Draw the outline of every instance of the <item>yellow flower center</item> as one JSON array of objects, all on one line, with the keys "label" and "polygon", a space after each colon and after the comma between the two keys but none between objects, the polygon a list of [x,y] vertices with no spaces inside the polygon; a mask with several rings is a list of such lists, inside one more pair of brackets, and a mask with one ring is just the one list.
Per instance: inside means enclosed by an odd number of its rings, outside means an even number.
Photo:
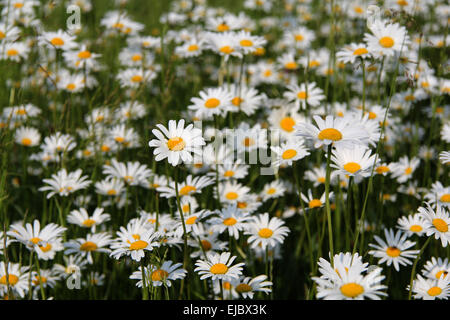
[{"label": "yellow flower center", "polygon": [[396,258],[394,257],[399,257],[401,253],[401,250],[397,249],[399,248],[393,247],[388,247],[386,250],[386,254],[391,257]]},{"label": "yellow flower center", "polygon": [[232,47],[227,45],[228,46],[224,46],[219,49],[220,52],[227,54],[231,54],[234,50]]},{"label": "yellow flower center", "polygon": [[422,226],[418,225],[414,225],[410,226],[409,230],[412,232],[421,232],[423,230]]},{"label": "yellow flower center", "polygon": [[409,3],[405,0],[398,0],[397,3],[399,6],[407,6],[408,4]]},{"label": "yellow flower center", "polygon": [[205,107],[210,109],[218,107],[220,104],[220,100],[215,98],[209,98],[211,99],[206,100],[204,104]]},{"label": "yellow flower center", "polygon": [[30,146],[32,144],[32,140],[28,138],[23,138],[21,141],[22,144],[26,146]]},{"label": "yellow flower center", "polygon": [[382,47],[387,48],[391,48],[394,44],[394,39],[388,36],[384,36],[386,37],[382,37],[379,41],[379,43]]},{"label": "yellow flower center", "polygon": [[193,45],[188,45],[190,46],[186,49],[190,52],[197,51],[199,48],[199,46],[195,44],[191,44]]},{"label": "yellow flower center", "polygon": [[358,6],[356,6],[355,8],[354,6],[354,11],[359,14],[362,14],[364,12],[363,8],[362,8]]},{"label": "yellow flower center", "polygon": [[238,193],[234,192],[229,192],[226,194],[226,198],[229,200],[234,200],[238,198]]},{"label": "yellow flower center", "polygon": [[440,197],[440,201],[443,202],[447,203],[450,202],[450,194],[445,194]]},{"label": "yellow flower center", "polygon": [[311,68],[315,67],[320,66],[321,63],[320,62],[316,60],[312,60],[311,62],[310,60],[309,67]]},{"label": "yellow flower center", "polygon": [[151,275],[152,282],[153,281],[163,281],[164,278],[165,280],[168,276],[169,275],[167,271],[160,269],[156,269],[158,270],[153,271]]},{"label": "yellow flower center", "polygon": [[436,229],[440,232],[444,233],[448,231],[448,225],[444,220],[439,218],[434,218],[436,219],[433,219],[432,223]]},{"label": "yellow flower center", "polygon": [[80,250],[88,252],[90,251],[94,251],[98,248],[96,244],[90,241],[87,241],[80,246]]},{"label": "yellow flower center", "polygon": [[203,248],[205,251],[209,251],[212,247],[212,244],[207,240],[201,240],[201,244]]},{"label": "yellow flower center", "polygon": [[[19,280],[19,279],[16,275],[10,274],[8,276],[8,281],[9,285],[13,286],[17,284]],[[6,276],[7,275],[3,275],[0,279],[0,284],[3,285],[7,285]]]},{"label": "yellow flower center", "polygon": [[23,7],[25,5],[22,3],[16,3],[12,6],[15,6],[13,7],[19,9]]},{"label": "yellow flower center", "polygon": [[253,44],[253,42],[252,41],[247,39],[244,39],[240,41],[240,45],[246,47],[252,46]]},{"label": "yellow flower center", "polygon": [[270,70],[265,70],[264,74],[263,72],[264,77],[270,77],[272,75],[272,71]]},{"label": "yellow flower center", "polygon": [[81,59],[87,59],[91,57],[91,53],[88,51],[82,51],[78,53],[78,58]]},{"label": "yellow flower center", "polygon": [[135,62],[140,61],[142,60],[142,56],[140,54],[137,54],[133,55],[131,59]]},{"label": "yellow flower center", "polygon": [[227,170],[224,174],[225,177],[230,177],[234,176],[235,172],[234,174],[234,171],[231,170]]},{"label": "yellow flower center", "polygon": [[76,85],[72,83],[71,83],[67,85],[66,88],[67,89],[71,91],[75,90],[76,89]]},{"label": "yellow flower center", "polygon": [[229,30],[229,26],[227,24],[223,23],[217,26],[217,31],[222,32],[228,31]]},{"label": "yellow flower center", "polygon": [[183,187],[179,190],[180,195],[185,196],[189,194],[191,192],[196,191],[196,187],[188,185],[187,185]]},{"label": "yellow flower center", "polygon": [[390,171],[389,167],[385,166],[380,166],[376,168],[376,172],[379,174],[385,173]]},{"label": "yellow flower center", "polygon": [[142,82],[143,78],[141,75],[136,75],[132,77],[131,80],[131,81],[135,83]]},{"label": "yellow flower center", "polygon": [[228,217],[230,218],[227,218],[223,220],[223,224],[227,226],[232,226],[236,224],[237,222],[238,221],[234,218],[232,217]]},{"label": "yellow flower center", "polygon": [[248,147],[254,145],[255,143],[254,139],[250,138],[251,137],[246,137],[243,142],[244,146]]},{"label": "yellow flower center", "polygon": [[243,209],[247,208],[247,203],[245,202],[237,202],[237,206],[239,209]]},{"label": "yellow flower center", "polygon": [[436,296],[441,294],[442,293],[442,289],[440,287],[434,286],[435,287],[431,287],[427,292],[430,296]]},{"label": "yellow flower center", "polygon": [[30,239],[31,240],[29,241],[35,245],[37,245],[40,241],[41,243],[42,239],[35,237],[34,237]]},{"label": "yellow flower center", "polygon": [[4,39],[6,36],[6,34],[1,31],[0,32],[0,39]]},{"label": "yellow flower center", "polygon": [[435,276],[436,276],[437,279],[440,279],[443,274],[444,276],[444,277],[448,275],[448,272],[444,270],[440,270],[442,271],[437,272]]},{"label": "yellow flower center", "polygon": [[15,49],[10,49],[7,51],[7,55],[10,56],[15,56],[19,54],[19,52]]},{"label": "yellow flower center", "polygon": [[288,132],[290,132],[294,131],[294,127],[295,123],[294,119],[290,117],[284,117],[280,122],[280,127],[284,130]]},{"label": "yellow flower center", "polygon": [[283,66],[287,69],[292,70],[297,68],[298,66],[296,62],[289,62],[287,63]]},{"label": "yellow flower center", "polygon": [[52,249],[52,245],[49,243],[47,243],[45,247],[43,246],[39,246],[39,247],[43,252],[47,252],[51,250]]},{"label": "yellow flower center", "polygon": [[328,128],[323,130],[318,134],[318,138],[321,140],[327,140],[338,141],[342,139],[342,134],[339,130],[332,128]]},{"label": "yellow flower center", "polygon": [[113,189],[111,189],[107,191],[107,194],[110,195],[116,195],[117,193],[117,191]]},{"label": "yellow flower center", "polygon": [[273,231],[271,229],[267,228],[263,228],[259,230],[258,235],[262,238],[269,238],[273,235]]},{"label": "yellow flower center", "polygon": [[142,240],[138,240],[130,244],[129,250],[133,251],[137,250],[141,250],[147,247],[148,245],[148,243]]},{"label": "yellow flower center", "polygon": [[287,149],[289,150],[284,151],[282,155],[282,158],[285,160],[291,159],[297,155],[297,151],[293,149]]},{"label": "yellow flower center", "polygon": [[404,171],[405,175],[408,175],[412,173],[412,168],[410,167],[406,168]]},{"label": "yellow flower center", "polygon": [[115,140],[116,141],[120,143],[124,142],[125,139],[122,137],[116,137],[114,138]]},{"label": "yellow flower center", "polygon": [[300,34],[296,34],[295,36],[294,34],[295,41],[298,41],[299,42],[304,40],[304,36]]},{"label": "yellow flower center", "polygon": [[320,183],[325,183],[326,179],[325,177],[320,177],[316,179],[318,180],[317,181]]},{"label": "yellow flower center", "polygon": [[85,219],[87,220],[83,221],[83,225],[87,227],[92,227],[96,222],[95,220],[91,219]]},{"label": "yellow flower center", "polygon": [[239,97],[234,97],[236,98],[233,98],[231,102],[232,102],[232,104],[236,106],[240,106],[243,101],[244,100]]},{"label": "yellow flower center", "polygon": [[237,292],[242,293],[248,292],[252,291],[252,287],[249,285],[244,283],[240,283],[242,284],[237,285],[235,289]]},{"label": "yellow flower center", "polygon": [[405,101],[414,101],[415,100],[415,96],[413,95],[408,95],[404,97]]},{"label": "yellow flower center", "polygon": [[37,276],[36,275],[35,279],[32,280],[32,282],[34,285],[38,285],[42,283],[43,284],[47,282],[47,278],[42,276],[41,277]]},{"label": "yellow flower center", "polygon": [[310,209],[319,207],[323,204],[322,203],[319,199],[313,199],[309,202],[308,206],[309,204],[309,208],[312,208]]},{"label": "yellow flower center", "polygon": [[267,190],[267,194],[271,195],[275,193],[276,191],[276,189],[275,188],[271,188]]},{"label": "yellow flower center", "polygon": [[170,151],[181,151],[185,148],[186,144],[182,138],[180,137],[173,137],[168,140],[167,145]]},{"label": "yellow flower center", "polygon": [[305,91],[301,91],[297,93],[297,97],[302,100],[305,100],[307,97],[307,93]]},{"label": "yellow flower center", "polygon": [[184,204],[186,205],[182,206],[182,209],[183,213],[186,213],[190,211],[190,205],[188,204]]},{"label": "yellow flower center", "polygon": [[52,45],[57,46],[63,46],[65,42],[64,41],[64,40],[58,37],[53,38],[51,41],[50,41]]},{"label": "yellow flower center", "polygon": [[347,172],[354,173],[360,170],[361,168],[361,166],[357,163],[353,162],[349,162],[344,165],[344,168]]},{"label": "yellow flower center", "polygon": [[355,50],[354,49],[353,55],[359,56],[360,55],[367,54],[368,52],[369,51],[365,48],[359,48]]},{"label": "yellow flower center", "polygon": [[348,283],[340,287],[340,290],[343,295],[350,298],[354,298],[358,296],[364,292],[364,288],[360,285],[356,283]]},{"label": "yellow flower center", "polygon": [[211,273],[216,274],[224,274],[228,271],[228,267],[224,264],[222,263],[218,263],[211,266],[210,271]]},{"label": "yellow flower center", "polygon": [[193,216],[191,217],[187,219],[186,219],[185,223],[189,225],[193,225],[196,221],[197,220],[197,216]]}]

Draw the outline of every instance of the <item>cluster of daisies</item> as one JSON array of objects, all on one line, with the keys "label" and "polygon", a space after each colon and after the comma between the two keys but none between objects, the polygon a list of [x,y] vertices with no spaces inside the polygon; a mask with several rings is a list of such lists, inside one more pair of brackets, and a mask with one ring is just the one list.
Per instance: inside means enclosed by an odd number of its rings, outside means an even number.
[{"label": "cluster of daisies", "polygon": [[[450,295],[450,264],[448,260],[450,213],[449,167],[450,163],[450,83],[447,66],[449,5],[440,0],[371,1],[242,0],[239,8],[212,7],[206,0],[173,0],[153,24],[134,8],[134,0],[116,0],[101,12],[92,0],[50,1],[0,0],[0,80],[2,105],[0,113],[0,216],[0,297],[7,299],[64,299],[78,293],[85,298],[190,299],[261,299],[272,298],[317,299],[448,299]],[[80,25],[70,27],[48,18],[57,15],[68,5],[78,6],[83,18]]]}]

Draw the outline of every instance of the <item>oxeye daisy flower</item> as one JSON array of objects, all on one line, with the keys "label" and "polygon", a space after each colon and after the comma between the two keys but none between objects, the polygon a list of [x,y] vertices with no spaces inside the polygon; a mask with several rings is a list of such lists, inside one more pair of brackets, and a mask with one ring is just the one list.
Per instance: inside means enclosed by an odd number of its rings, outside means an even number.
[{"label": "oxeye daisy flower", "polygon": [[328,261],[323,258],[319,258],[318,267],[321,274],[320,278],[328,280],[337,280],[341,279],[341,275],[339,270],[345,270],[346,274],[350,269],[355,268],[363,272],[368,271],[368,263],[364,263],[361,256],[357,252],[353,255],[349,252],[345,253],[341,252],[334,255],[333,262],[333,267]]},{"label": "oxeye daisy flower", "polygon": [[192,258],[200,257],[204,257],[203,252],[208,253],[208,252],[213,253],[221,252],[227,250],[227,242],[221,241],[219,238],[219,232],[213,232],[211,227],[207,228],[204,226],[210,226],[205,224],[206,225],[198,225],[200,231],[198,235],[198,239],[190,240],[190,246],[191,246],[197,249],[190,254]]},{"label": "oxeye daisy flower", "polygon": [[380,163],[375,166],[375,168],[374,173],[377,174],[381,175],[386,176],[391,172],[390,164],[384,163]]},{"label": "oxeye daisy flower", "polygon": [[391,228],[390,230],[385,229],[385,234],[386,242],[375,234],[374,238],[378,244],[370,244],[368,245],[376,250],[370,250],[368,253],[380,259],[377,264],[381,264],[385,262],[389,267],[392,263],[396,271],[400,271],[400,265],[408,265],[413,263],[408,259],[410,258],[415,259],[420,250],[407,250],[417,243],[407,240],[407,236],[408,235],[399,230],[394,236],[394,232]]},{"label": "oxeye daisy flower", "polygon": [[[326,194],[325,191],[321,196],[320,198],[317,198],[312,195],[312,193],[311,189],[309,189],[307,195],[307,196],[302,193],[301,192],[301,197],[302,199],[307,205],[309,209],[319,208],[325,206]],[[334,192],[329,192],[329,196],[331,200],[334,195]]]},{"label": "oxeye daisy flower", "polygon": [[20,224],[14,224],[10,226],[11,230],[6,233],[11,238],[10,242],[18,241],[24,244],[27,249],[38,253],[38,258],[45,260],[53,259],[57,251],[61,251],[63,249],[61,242],[60,237],[66,229],[65,228],[53,223],[47,225],[41,229],[41,226],[39,220],[34,220],[33,224],[27,223],[24,227]]},{"label": "oxeye daisy flower", "polygon": [[322,184],[325,184],[326,178],[326,169],[325,165],[320,167],[315,167],[310,170],[305,171],[305,179],[309,180],[309,181],[313,182],[313,186],[316,187]]},{"label": "oxeye daisy flower", "polygon": [[283,243],[284,239],[290,231],[288,227],[284,226],[285,222],[278,218],[273,217],[269,220],[269,213],[266,213],[253,217],[253,221],[249,221],[247,225],[247,229],[244,233],[251,236],[247,240],[253,249],[254,248],[260,245],[263,250],[267,247],[272,248],[278,243]]},{"label": "oxeye daisy flower", "polygon": [[301,26],[294,29],[285,31],[283,35],[283,41],[289,46],[299,49],[305,49],[310,47],[311,42],[315,40],[315,33],[312,31],[306,28],[306,27]]},{"label": "oxeye daisy flower", "polygon": [[67,217],[67,221],[72,224],[75,224],[81,227],[86,228],[91,228],[91,232],[95,233],[96,226],[101,224],[106,221],[110,220],[110,215],[107,213],[103,213],[105,208],[96,208],[91,217],[85,208],[81,208],[78,210],[72,210]]},{"label": "oxeye daisy flower", "polygon": [[450,187],[444,187],[441,182],[437,181],[434,184],[433,182],[430,192],[424,195],[424,197],[427,201],[429,203],[434,206],[438,205],[450,208]]},{"label": "oxeye daisy flower", "polygon": [[268,134],[267,130],[263,129],[260,124],[255,124],[252,128],[246,122],[242,122],[239,127],[234,130],[234,134],[232,142],[227,139],[227,143],[228,142],[233,143],[233,145],[239,153],[247,152],[251,152],[257,149],[265,149],[268,147],[268,143],[267,138],[268,138]]},{"label": "oxeye daisy flower", "polygon": [[205,143],[200,129],[194,128],[193,124],[189,124],[186,128],[184,127],[185,123],[184,118],[177,123],[175,120],[170,120],[167,128],[160,124],[157,125],[158,129],[153,129],[152,132],[157,138],[150,141],[149,144],[150,147],[155,147],[154,153],[156,161],[160,161],[168,157],[168,162],[174,166],[181,162],[192,163],[195,156],[201,157],[202,153],[201,148]]},{"label": "oxeye daisy flower", "polygon": [[250,218],[249,214],[244,212],[237,208],[237,204],[236,203],[230,204],[226,207],[220,210],[214,211],[220,216],[212,218],[207,222],[211,224],[211,231],[216,232],[220,234],[228,230],[229,237],[234,237],[236,240],[239,239],[239,235],[240,231],[244,230],[247,222]]},{"label": "oxeye daisy flower", "polygon": [[[159,267],[155,265],[149,265],[144,268],[144,274],[146,278],[146,287],[159,286],[166,285],[171,288],[171,281],[185,278],[187,271],[182,268],[182,263],[174,263],[170,260],[168,260],[163,262],[161,266]],[[139,280],[136,284],[137,287],[142,287],[143,283],[142,278],[142,266],[130,276],[130,279],[135,279]]]},{"label": "oxeye daisy flower", "polygon": [[247,54],[255,52],[258,48],[261,48],[265,46],[267,42],[267,40],[263,37],[252,35],[248,32],[244,30],[241,30],[235,34],[236,41],[238,49],[244,53],[242,54]]},{"label": "oxeye daisy flower", "polygon": [[358,257],[356,257],[356,263],[349,264],[337,263],[335,262],[334,266],[322,267],[321,272],[325,270],[330,270],[320,277],[315,277],[311,278],[317,283],[317,298],[328,300],[363,300],[365,299],[380,300],[381,297],[387,294],[381,291],[388,288],[380,283],[385,277],[381,274],[382,268],[376,267],[369,271],[366,264],[362,263],[362,261],[358,261]]},{"label": "oxeye daisy flower", "polygon": [[116,77],[119,81],[122,87],[136,89],[141,86],[149,83],[156,78],[156,74],[154,71],[140,68],[128,68],[118,73]]},{"label": "oxeye daisy flower", "polygon": [[271,130],[279,130],[282,139],[285,140],[293,139],[295,132],[294,126],[299,123],[305,121],[304,117],[297,113],[292,111],[292,107],[286,106],[287,107],[282,107],[278,109],[273,110],[270,115],[268,120],[271,125]]},{"label": "oxeye daisy flower", "polygon": [[237,40],[235,33],[231,32],[226,32],[222,33],[208,33],[205,35],[207,42],[208,47],[216,53],[223,57],[224,61],[228,61],[228,59],[232,56],[240,58],[242,57],[242,55],[239,44]]},{"label": "oxeye daisy flower", "polygon": [[242,273],[242,267],[246,264],[242,263],[232,264],[236,258],[236,256],[231,256],[231,252],[225,252],[221,253],[208,253],[206,261],[204,260],[198,260],[195,264],[196,267],[194,271],[199,273],[200,277],[200,280],[211,278],[213,281],[216,280],[228,281],[233,279],[237,279]]},{"label": "oxeye daisy flower", "polygon": [[66,169],[63,169],[52,175],[50,179],[43,179],[44,184],[45,183],[49,185],[45,186],[38,189],[40,191],[50,191],[47,196],[47,199],[51,198],[53,195],[66,196],[77,191],[88,187],[91,183],[87,176],[82,176],[82,170],[78,169],[73,172],[67,173]]},{"label": "oxeye daisy flower", "polygon": [[337,60],[344,63],[355,64],[355,62],[370,58],[371,56],[366,44],[364,43],[352,43],[350,44],[345,46],[340,50],[336,52],[336,56]]},{"label": "oxeye daisy flower", "polygon": [[234,84],[230,85],[229,92],[232,95],[231,104],[230,103],[226,111],[233,112],[237,112],[242,111],[248,116],[253,115],[256,111],[263,103],[263,95],[258,92],[255,88],[247,86],[244,82],[239,86]]},{"label": "oxeye daisy flower", "polygon": [[55,271],[56,274],[63,278],[67,278],[75,274],[80,275],[82,270],[84,269],[87,263],[87,261],[83,258],[80,256],[75,256],[72,255],[68,256],[63,256],[64,264],[65,265],[59,264],[54,264],[53,267]]},{"label": "oxeye daisy flower", "polygon": [[261,197],[263,202],[268,200],[271,199],[277,198],[283,195],[286,191],[286,187],[282,182],[278,180],[275,180],[265,185],[261,193]]},{"label": "oxeye daisy flower", "polygon": [[135,234],[119,232],[117,234],[119,237],[112,242],[110,246],[112,250],[110,256],[117,259],[124,255],[130,256],[134,260],[138,262],[145,256],[145,250],[152,251],[156,247],[160,246],[158,239],[160,236],[160,234],[152,229],[150,229],[139,234]]},{"label": "oxeye daisy flower", "polygon": [[15,142],[24,146],[29,147],[37,146],[40,142],[41,135],[37,129],[30,127],[21,127],[16,130],[15,135]]},{"label": "oxeye daisy flower", "polygon": [[216,195],[218,191],[219,193],[220,202],[233,203],[242,201],[245,197],[250,191],[250,188],[243,185],[235,181],[227,181],[224,183],[219,183],[219,191],[217,189],[217,185],[214,189]]},{"label": "oxeye daisy flower", "polygon": [[2,47],[2,59],[5,60],[11,60],[16,62],[20,62],[23,59],[27,59],[28,54],[30,50],[29,46],[26,43],[22,42],[6,42]]},{"label": "oxeye daisy flower", "polygon": [[360,144],[367,145],[368,139],[369,137],[367,131],[362,126],[357,123],[350,123],[350,118],[346,117],[340,118],[342,117],[335,118],[329,114],[324,120],[318,116],[314,116],[313,118],[317,125],[317,126],[307,123],[301,123],[296,126],[297,131],[296,136],[304,137],[307,139],[311,139],[314,143],[314,147],[318,148],[324,145],[328,146],[328,145],[332,144],[336,147],[344,145],[345,146],[351,146],[355,144]]},{"label": "oxeye daisy flower", "polygon": [[363,145],[358,145],[356,144],[351,147],[345,146],[336,147],[332,152],[331,159],[333,162],[330,166],[336,169],[335,173],[344,176],[346,175],[355,177],[356,181],[358,181],[363,178],[370,176],[372,171],[373,166],[376,165],[376,155],[371,155],[372,151]]},{"label": "oxeye daisy flower", "polygon": [[94,234],[87,234],[86,238],[80,238],[71,240],[63,245],[66,247],[65,254],[75,254],[84,258],[86,258],[89,264],[93,264],[93,260],[92,253],[97,252],[109,253],[111,250],[107,247],[112,243],[111,236],[107,233],[98,233]]},{"label": "oxeye daisy flower", "polygon": [[103,180],[96,182],[95,185],[96,193],[107,196],[118,196],[125,192],[125,185],[124,181],[118,178],[114,177],[110,177]]},{"label": "oxeye daisy flower", "polygon": [[[218,176],[220,181],[226,180],[237,179],[241,179],[245,178],[248,174],[248,171],[250,167],[251,166],[243,164],[241,160],[237,159],[238,160],[234,163],[219,165],[217,166],[218,172]],[[212,177],[213,177],[217,176],[215,172],[211,172],[207,174]],[[215,168],[212,169],[215,171]]]},{"label": "oxeye daisy flower", "polygon": [[235,286],[235,291],[242,295],[243,298],[253,299],[254,294],[257,292],[263,292],[269,294],[273,290],[269,287],[273,286],[271,281],[265,281],[268,279],[266,275],[260,275],[254,278],[250,277],[241,277],[239,281]]},{"label": "oxeye daisy flower", "polygon": [[434,279],[434,280],[442,278],[447,277],[450,272],[450,265],[448,259],[448,258],[443,259],[439,257],[440,258],[431,257],[431,260],[428,260],[424,266],[424,269],[422,270],[422,274],[429,279]]},{"label": "oxeye daisy flower", "polygon": [[64,134],[60,132],[56,132],[56,133],[45,138],[41,147],[43,150],[52,154],[69,152],[75,148],[77,144],[76,143],[74,137],[68,134]]},{"label": "oxeye daisy flower", "polygon": [[288,85],[287,88],[289,90],[284,93],[284,97],[289,101],[294,102],[297,109],[301,108],[302,109],[306,109],[307,104],[311,107],[317,107],[325,97],[323,94],[323,90],[316,86],[318,85],[314,82],[310,83],[302,83],[300,86],[296,85]]},{"label": "oxeye daisy flower", "polygon": [[[29,287],[28,281],[29,275],[28,267],[24,266],[21,267],[18,263],[9,263],[7,264],[1,260],[0,265],[0,294],[4,295],[8,293],[8,285],[12,289],[13,293],[23,298],[28,291]],[[7,270],[8,279],[6,275]]]},{"label": "oxeye daisy flower", "polygon": [[54,270],[55,269],[40,269],[40,275],[35,271],[32,272],[31,277],[31,282],[34,288],[34,293],[37,293],[42,285],[43,288],[52,288],[56,285],[56,281],[60,279],[59,278],[56,274]]},{"label": "oxeye daisy flower", "polygon": [[404,156],[400,158],[398,162],[391,163],[391,167],[392,175],[393,178],[396,178],[399,183],[403,183],[412,178],[412,175],[419,165],[420,161],[421,160],[415,157],[414,157],[410,159],[406,156]]},{"label": "oxeye daisy flower", "polygon": [[55,32],[43,32],[41,36],[38,37],[38,41],[40,45],[44,45],[51,49],[59,49],[65,51],[70,50],[76,47],[78,45],[75,41],[76,36],[71,36],[66,32],[61,29]]},{"label": "oxeye daisy flower", "polygon": [[[417,279],[413,281],[413,285],[412,290],[415,299],[432,300],[439,299],[443,299],[447,300],[450,295],[450,277],[448,276],[437,279],[428,279],[424,278],[420,275],[417,275]],[[409,286],[407,288],[409,291]]]},{"label": "oxeye daisy flower", "polygon": [[199,92],[199,98],[194,96],[191,100],[191,104],[187,109],[195,111],[195,116],[201,119],[211,119],[215,115],[225,115],[228,109],[232,109],[232,100],[233,98],[230,92],[223,88],[220,87],[216,88],[208,88],[205,90]]},{"label": "oxeye daisy flower", "polygon": [[134,186],[144,184],[148,178],[152,175],[152,171],[144,164],[139,163],[138,161],[132,162],[129,161],[125,163],[117,161],[114,157],[109,165],[108,163],[103,166],[103,173],[106,174],[108,179],[114,178],[118,178],[130,186]]},{"label": "oxeye daisy flower", "polygon": [[404,231],[408,236],[412,236],[414,234],[420,236],[424,234],[426,230],[425,229],[425,224],[423,219],[419,214],[415,214],[413,215],[405,216],[401,217],[397,220],[397,224],[399,229]]},{"label": "oxeye daisy flower", "polygon": [[427,208],[423,207],[419,207],[418,209],[420,216],[424,219],[425,223],[425,227],[426,237],[433,236],[436,240],[440,239],[443,247],[446,247],[450,240],[450,232],[449,228],[450,222],[450,215],[447,209],[438,205],[437,205],[435,210],[431,207],[429,203],[425,203]]},{"label": "oxeye daisy flower", "polygon": [[[209,216],[212,212],[204,209],[203,210],[196,212],[194,212],[188,215],[184,215],[184,222],[186,230],[186,233],[193,232],[194,236],[199,234],[201,230],[199,226],[200,225],[201,225],[203,219]],[[182,221],[179,217],[174,225],[174,235],[178,237],[181,237],[184,233]]]},{"label": "oxeye daisy flower", "polygon": [[406,49],[410,42],[409,37],[407,31],[405,27],[401,26],[397,23],[392,24],[385,21],[380,20],[376,20],[369,28],[372,34],[365,33],[364,40],[367,44],[370,53],[377,57],[388,56],[392,56],[396,53]]},{"label": "oxeye daisy flower", "polygon": [[[215,182],[211,178],[204,176],[199,176],[195,177],[190,174],[186,179],[186,180],[178,184],[178,193],[180,197],[189,196],[201,192],[202,189],[208,186],[213,184]],[[161,193],[161,197],[170,198],[176,197],[176,191],[175,182],[171,181],[167,186],[163,186],[157,187],[157,191]]]},{"label": "oxeye daisy flower", "polygon": [[296,60],[294,53],[290,52],[286,53],[285,53],[277,58],[277,62],[281,68],[282,69],[289,71],[297,70],[299,67],[299,62],[297,58]]},{"label": "oxeye daisy flower", "polygon": [[271,146],[271,149],[275,155],[275,159],[272,163],[273,167],[288,166],[292,166],[294,161],[297,161],[311,154],[310,153],[307,148],[306,148],[302,139],[292,139],[280,145],[282,146]]}]

